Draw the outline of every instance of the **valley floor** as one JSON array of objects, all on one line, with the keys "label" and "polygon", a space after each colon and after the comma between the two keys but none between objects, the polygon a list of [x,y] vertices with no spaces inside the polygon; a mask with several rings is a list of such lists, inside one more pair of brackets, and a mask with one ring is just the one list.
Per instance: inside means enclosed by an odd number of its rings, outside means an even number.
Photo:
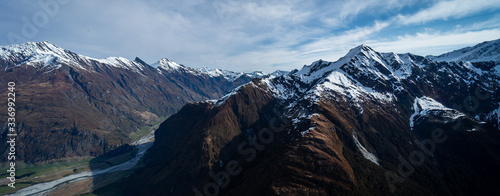
[{"label": "valley floor", "polygon": [[16,182],[16,190],[8,187],[2,178],[0,189],[0,194],[25,195],[80,195],[84,194],[89,195],[94,195],[92,192],[112,184],[124,177],[131,174],[135,168],[140,167],[139,161],[154,141],[154,132],[159,125],[150,128],[149,132],[133,143],[134,148],[133,152],[128,152],[115,156],[103,158],[99,158],[87,157],[77,161],[48,165],[33,167],[35,166],[27,166],[22,170],[25,177]]}]

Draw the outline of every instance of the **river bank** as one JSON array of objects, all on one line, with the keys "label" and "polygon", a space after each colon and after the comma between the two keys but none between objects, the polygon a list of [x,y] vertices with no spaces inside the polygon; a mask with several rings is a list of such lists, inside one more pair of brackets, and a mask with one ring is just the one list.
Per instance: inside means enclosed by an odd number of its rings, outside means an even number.
[{"label": "river bank", "polygon": [[[107,174],[123,171],[131,170],[139,162],[146,152],[152,145],[154,140],[154,132],[158,126],[152,127],[149,133],[133,143],[132,144],[137,151],[132,159],[129,160],[120,164],[102,169],[94,169],[89,171],[85,171],[63,177],[52,181],[36,184],[21,189],[9,195],[23,195],[21,196],[30,195],[58,195],[71,193],[72,194],[78,193],[82,194],[89,193],[103,186],[110,184],[114,182],[106,182],[96,183],[96,177]],[[121,173],[125,176],[128,172]]]}]

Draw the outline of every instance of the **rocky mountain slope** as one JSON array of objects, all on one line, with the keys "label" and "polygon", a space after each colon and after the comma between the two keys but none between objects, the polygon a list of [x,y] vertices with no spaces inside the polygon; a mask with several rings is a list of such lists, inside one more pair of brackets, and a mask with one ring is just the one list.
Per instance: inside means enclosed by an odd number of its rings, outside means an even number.
[{"label": "rocky mountain slope", "polygon": [[[155,135],[157,139],[145,158],[146,166],[123,181],[121,187],[127,195],[468,195],[477,194],[494,195],[500,193],[496,186],[500,182],[497,177],[500,173],[500,139],[499,120],[500,96],[499,91],[500,71],[498,61],[436,61],[431,58],[410,54],[380,53],[365,45],[351,49],[348,54],[335,62],[317,61],[303,68],[278,77],[257,78],[237,88],[218,100],[188,104],[161,124]],[[475,55],[485,59],[498,59],[498,52]],[[493,45],[499,40],[465,49],[471,51]]]},{"label": "rocky mountain slope", "polygon": [[[104,59],[97,59],[80,55],[47,42],[30,42],[22,44],[0,47],[0,94],[6,94],[8,82],[16,82],[16,99],[18,138],[18,160],[29,162],[37,162],[78,156],[97,155],[121,145],[129,142],[129,135],[143,127],[159,121],[176,112],[187,103],[209,99],[217,99],[234,87],[250,81],[252,77],[245,75],[229,79],[223,76],[210,74],[201,70],[183,66],[165,58],[150,66],[139,58],[132,61],[121,57],[111,57]],[[0,139],[6,139],[6,124],[2,124]],[[0,149],[3,152],[7,151],[7,145],[2,145]],[[0,109],[6,111],[7,105],[1,104]]]},{"label": "rocky mountain slope", "polygon": [[487,41],[479,44],[473,47],[468,47],[447,53],[437,56],[426,56],[429,58],[438,61],[469,61],[474,62],[485,61],[489,61],[500,62],[500,39],[497,40]]}]

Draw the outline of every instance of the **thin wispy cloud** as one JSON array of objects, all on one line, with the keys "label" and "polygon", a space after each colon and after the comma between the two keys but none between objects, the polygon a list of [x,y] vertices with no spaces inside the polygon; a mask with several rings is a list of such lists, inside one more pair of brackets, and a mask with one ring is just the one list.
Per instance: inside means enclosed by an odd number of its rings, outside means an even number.
[{"label": "thin wispy cloud", "polygon": [[415,1],[406,0],[349,0],[344,1],[339,1],[341,2],[335,1],[338,6],[339,17],[344,18],[355,17],[359,15],[364,15],[368,14],[372,15],[379,14],[391,14],[396,11],[396,12],[403,7],[415,4]]},{"label": "thin wispy cloud", "polygon": [[216,67],[239,71],[249,71],[260,70],[269,72],[277,69],[290,70],[319,59],[336,60],[347,53],[349,49],[363,43],[371,45],[375,49],[402,53],[428,51],[435,53],[446,52],[454,46],[462,46],[493,39],[500,28],[498,17],[500,13],[500,4],[498,0],[490,1],[477,0],[453,1],[437,1],[363,0],[357,1],[343,0],[331,1],[285,0],[253,1],[221,0],[212,1],[198,0],[174,0],[170,1],[150,0],[146,1],[118,0],[101,1],[95,0],[70,0],[60,5],[54,16],[49,16],[45,25],[36,26],[37,31],[31,38],[23,35],[25,21],[32,22],[35,15],[46,12],[43,5],[38,5],[26,0],[4,2],[0,10],[0,45],[7,45],[12,43],[7,34],[15,34],[27,41],[48,41],[78,53],[97,58],[104,58],[108,56],[121,56],[132,59],[137,56],[149,63],[153,63],[164,57],[191,67]]},{"label": "thin wispy cloud", "polygon": [[498,39],[500,34],[500,29],[490,29],[492,30],[471,31],[461,32],[457,31],[447,32],[430,32],[418,33],[414,35],[410,35],[400,36],[395,40],[384,42],[373,42],[369,43],[373,48],[382,52],[395,51],[412,51],[412,53],[423,55],[437,55],[441,54],[443,50],[449,51],[470,45],[474,45],[484,41]]},{"label": "thin wispy cloud", "polygon": [[338,35],[333,35],[316,41],[310,44],[304,45],[301,49],[303,54],[307,54],[320,53],[324,54],[333,51],[343,51],[347,50],[353,46],[361,44],[365,42],[371,38],[372,34],[380,31],[390,25],[387,23],[375,21],[372,26],[358,27],[352,30],[345,31]]},{"label": "thin wispy cloud", "polygon": [[452,0],[450,1],[444,1],[438,2],[429,8],[421,10],[415,14],[409,15],[399,15],[398,18],[400,23],[405,24],[423,23],[436,20],[446,20],[452,18],[460,18],[484,11],[495,10],[500,8],[500,1],[496,0]]}]

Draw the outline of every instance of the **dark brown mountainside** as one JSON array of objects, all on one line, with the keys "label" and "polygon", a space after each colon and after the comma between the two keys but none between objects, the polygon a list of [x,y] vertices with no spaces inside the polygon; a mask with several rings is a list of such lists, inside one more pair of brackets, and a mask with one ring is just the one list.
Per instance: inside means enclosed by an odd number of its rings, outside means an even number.
[{"label": "dark brown mountainside", "polygon": [[363,45],[353,49],[344,57],[335,62],[319,61],[287,75],[254,80],[216,101],[188,104],[162,124],[155,134],[156,141],[145,157],[146,166],[123,181],[121,187],[127,195],[496,195],[500,194],[496,186],[500,181],[497,177],[500,173],[500,135],[498,116],[500,104],[498,62],[441,62],[410,54],[379,53]]}]

